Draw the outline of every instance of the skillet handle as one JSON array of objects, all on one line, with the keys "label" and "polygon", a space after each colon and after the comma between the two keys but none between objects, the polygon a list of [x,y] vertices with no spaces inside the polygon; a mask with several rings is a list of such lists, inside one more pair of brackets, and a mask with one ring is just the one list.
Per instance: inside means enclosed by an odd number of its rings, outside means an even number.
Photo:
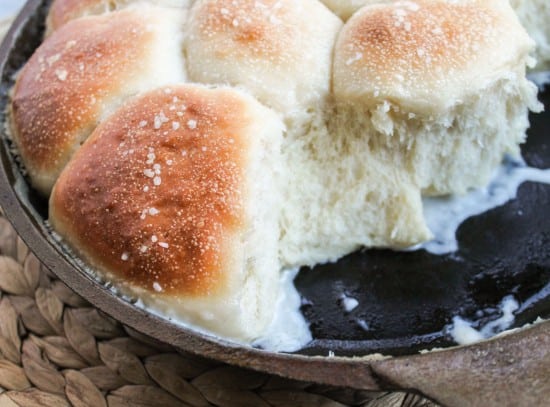
[{"label": "skillet handle", "polygon": [[550,320],[517,332],[472,345],[407,357],[393,358],[370,363],[372,371],[381,381],[381,387],[414,390],[437,402],[449,407],[482,406],[486,407],[521,406],[548,406],[550,402]]}]

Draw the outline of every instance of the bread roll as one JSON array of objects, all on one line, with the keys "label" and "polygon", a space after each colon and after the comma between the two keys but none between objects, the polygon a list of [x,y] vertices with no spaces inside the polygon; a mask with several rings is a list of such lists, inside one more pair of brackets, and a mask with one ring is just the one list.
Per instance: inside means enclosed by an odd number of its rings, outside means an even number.
[{"label": "bread roll", "polygon": [[102,14],[128,7],[129,6],[150,4],[178,8],[187,8],[192,0],[54,0],[51,5],[46,22],[46,34],[47,36],[64,24],[74,19],[86,16]]},{"label": "bread roll", "polygon": [[466,192],[469,188],[485,185],[505,154],[519,154],[518,144],[525,140],[525,131],[528,126],[527,107],[538,112],[541,108],[536,98],[536,87],[525,79],[526,64],[534,44],[520,24],[506,0],[455,2],[421,0],[414,2],[399,2],[364,7],[347,22],[339,36],[335,52],[333,84],[335,97],[339,105],[336,123],[345,131],[355,134],[362,133],[370,146],[371,154],[381,159],[388,167],[399,168],[408,173],[424,194],[437,195]]},{"label": "bread roll", "polygon": [[277,257],[278,221],[280,198],[277,178],[283,125],[276,115],[245,94],[231,89],[212,89],[195,85],[179,85],[149,92],[128,102],[99,126],[66,167],[56,184],[50,199],[50,220],[56,231],[95,268],[117,284],[124,292],[142,300],[145,305],[167,316],[182,320],[235,340],[249,341],[260,335],[272,318],[274,305],[277,298],[280,264]]},{"label": "bread roll", "polygon": [[186,81],[181,52],[181,27],[184,22],[184,13],[151,7],[142,7],[99,16],[88,17],[69,22],[45,40],[32,56],[19,75],[12,96],[11,126],[14,140],[34,186],[45,195],[49,193],[57,177],[74,152],[93,130],[99,121],[106,117],[129,96],[168,83]]},{"label": "bread roll", "polygon": [[308,110],[314,109],[329,94],[332,49],[336,35],[342,24],[338,18],[316,0],[267,0],[263,1],[245,0],[197,0],[191,8],[185,43],[190,80],[202,83],[228,84],[246,89],[261,102],[281,113],[287,118],[297,116],[307,116]]}]

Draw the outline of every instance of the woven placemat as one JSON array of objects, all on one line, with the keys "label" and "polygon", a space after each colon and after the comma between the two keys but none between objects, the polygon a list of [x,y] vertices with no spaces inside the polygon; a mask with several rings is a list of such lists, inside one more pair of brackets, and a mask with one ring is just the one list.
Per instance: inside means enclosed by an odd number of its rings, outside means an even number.
[{"label": "woven placemat", "polygon": [[154,341],[122,325],[93,307],[73,292],[42,265],[27,247],[4,217],[0,209],[0,392],[0,406],[213,406],[234,407],[252,406],[311,407],[376,406],[435,406],[435,404],[416,395],[397,392],[391,393],[370,392],[298,382],[223,364],[189,354],[179,353],[169,346]]}]

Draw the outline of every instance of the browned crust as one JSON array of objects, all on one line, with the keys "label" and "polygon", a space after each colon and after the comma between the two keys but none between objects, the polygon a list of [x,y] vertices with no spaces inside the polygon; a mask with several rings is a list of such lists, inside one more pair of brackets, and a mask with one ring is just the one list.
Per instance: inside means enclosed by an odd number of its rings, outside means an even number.
[{"label": "browned crust", "polygon": [[53,225],[67,241],[85,254],[92,264],[111,271],[115,277],[152,291],[161,287],[163,293],[204,296],[223,289],[225,280],[233,265],[232,259],[239,244],[244,224],[243,188],[247,143],[246,129],[254,119],[241,96],[230,90],[210,90],[204,87],[180,85],[168,91],[160,90],[151,92],[128,103],[97,129],[65,169],[54,188],[50,203],[50,214]]},{"label": "browned crust", "polygon": [[[504,14],[497,10],[495,5],[472,2],[453,3],[429,0],[418,0],[414,2],[404,1],[365,7],[355,14],[344,27],[337,43],[335,61],[336,67],[344,77],[349,77],[359,88],[363,84],[373,89],[390,87],[408,90],[420,89],[426,86],[444,86],[449,77],[458,73],[470,71],[475,72],[476,64],[490,64],[485,54],[494,53],[502,47],[500,38],[505,30],[520,30],[520,26],[504,19]],[[524,35],[518,31],[519,36]]]},{"label": "browned crust", "polygon": [[472,44],[479,43],[481,47],[489,38],[489,32],[495,24],[496,16],[487,9],[465,4],[450,4],[443,2],[418,2],[419,9],[414,11],[402,6],[399,2],[364,13],[362,18],[357,23],[350,39],[352,43],[364,49],[368,57],[363,61],[373,67],[386,68],[389,62],[401,61],[407,65],[401,67],[404,71],[424,69],[428,66],[449,68],[453,65],[465,65],[475,51],[471,48]]},{"label": "browned crust", "polygon": [[224,39],[224,43],[217,46],[217,57],[222,58],[238,55],[255,58],[267,58],[272,61],[277,61],[292,51],[288,46],[295,35],[299,35],[299,28],[289,23],[291,6],[286,1],[268,0],[258,2],[247,0],[224,0],[214,1],[210,0],[197,3],[193,10],[191,24],[197,28],[193,33],[205,38],[219,37]]},{"label": "browned crust", "polygon": [[21,155],[31,175],[60,172],[74,150],[88,135],[96,125],[105,103],[115,96],[132,74],[140,70],[141,62],[155,34],[147,30],[141,16],[130,12],[120,13],[71,21],[53,34],[38,48],[20,74],[13,92],[12,107],[12,122],[14,133]]}]

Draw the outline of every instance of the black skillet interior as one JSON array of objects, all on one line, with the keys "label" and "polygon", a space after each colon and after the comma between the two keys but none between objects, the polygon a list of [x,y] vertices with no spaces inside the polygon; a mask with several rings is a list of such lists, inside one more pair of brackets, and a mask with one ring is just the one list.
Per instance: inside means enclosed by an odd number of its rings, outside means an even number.
[{"label": "black skillet interior", "polygon": [[[511,294],[521,303],[515,314],[515,327],[531,322],[537,317],[550,317],[550,206],[550,185],[525,183],[519,189],[517,198],[502,206],[466,220],[458,230],[459,251],[438,257],[424,251],[398,252],[387,250],[368,250],[354,253],[335,263],[301,270],[295,282],[303,298],[302,312],[310,323],[314,341],[298,353],[309,355],[326,355],[331,351],[338,355],[363,355],[377,352],[394,355],[415,353],[422,349],[455,344],[445,328],[456,314],[475,321],[478,326],[499,317],[499,304],[504,297]],[[44,17],[48,2],[24,26],[10,55],[2,77],[0,92],[1,118],[3,122],[8,92],[13,83],[13,75],[21,67],[41,41]],[[56,244],[43,225],[47,215],[47,202],[29,189],[9,153],[10,143],[5,138],[0,147],[2,161],[12,168],[9,175],[22,203],[35,219],[37,228],[44,230],[44,238]],[[550,112],[532,116],[528,140],[522,151],[527,164],[538,168],[550,168]],[[342,295],[355,298],[359,305],[349,313],[342,308]],[[539,96],[550,110],[550,87]]]}]

